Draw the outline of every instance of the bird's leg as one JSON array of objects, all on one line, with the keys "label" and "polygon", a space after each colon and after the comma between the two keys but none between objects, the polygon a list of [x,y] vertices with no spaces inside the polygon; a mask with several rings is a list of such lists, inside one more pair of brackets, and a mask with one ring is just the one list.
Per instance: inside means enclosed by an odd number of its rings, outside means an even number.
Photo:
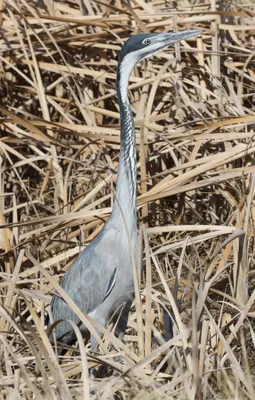
[{"label": "bird's leg", "polygon": [[127,302],[123,308],[123,309],[119,318],[119,321],[117,322],[116,331],[116,336],[117,336],[119,340],[123,341],[125,334],[126,329],[127,327],[129,312],[132,302],[130,301],[131,302]]},{"label": "bird's leg", "polygon": [[[132,302],[132,300],[130,300],[123,304],[122,305],[122,309],[120,313],[119,318],[116,324],[115,333],[119,340],[122,342],[124,339],[125,334],[127,326],[128,320],[129,312]],[[113,357],[115,362],[120,362],[120,356]]]},{"label": "bird's leg", "polygon": [[[100,366],[98,367],[94,367],[90,369],[90,377],[93,378],[101,377],[104,366]],[[92,352],[96,352],[98,349],[99,344],[98,343],[97,339],[91,334],[91,350]],[[98,317],[94,319],[103,326],[107,325],[106,324],[106,320]],[[100,329],[99,329],[95,327],[94,328],[100,339],[103,337],[103,334]]]},{"label": "bird's leg", "polygon": [[[98,342],[96,338],[91,334],[91,338],[90,336],[91,342],[91,349],[92,351],[96,351],[98,347]],[[107,326],[106,325],[106,318],[99,316],[98,315],[93,319],[97,322],[103,327]],[[101,339],[103,335],[102,331],[98,328],[94,327],[94,328],[100,339]]]}]

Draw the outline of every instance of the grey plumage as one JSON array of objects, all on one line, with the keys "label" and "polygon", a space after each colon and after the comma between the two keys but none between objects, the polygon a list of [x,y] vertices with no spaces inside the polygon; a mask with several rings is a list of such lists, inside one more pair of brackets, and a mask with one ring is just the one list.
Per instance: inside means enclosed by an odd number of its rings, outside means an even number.
[{"label": "grey plumage", "polygon": [[[117,331],[121,338],[124,336],[130,307],[134,296],[134,290],[132,266],[133,259],[137,266],[138,248],[137,222],[136,205],[136,148],[134,122],[131,108],[128,99],[128,82],[131,71],[137,63],[165,47],[172,45],[181,40],[197,35],[202,32],[193,30],[176,32],[165,34],[141,34],[130,37],[120,52],[117,75],[117,91],[121,120],[121,141],[120,156],[115,198],[111,215],[101,231],[91,243],[81,253],[62,278],[60,285],[80,309],[84,313],[89,315],[104,327],[113,313],[123,304],[125,305],[118,323]],[[76,323],[85,335],[86,330],[77,316],[61,298],[54,296],[51,304],[53,320],[70,320]],[[75,336],[70,324],[66,321],[62,321],[54,329],[57,340],[68,343],[74,340]],[[96,340],[92,336],[91,341],[92,349],[97,346]],[[97,331],[100,337],[101,332]]]}]

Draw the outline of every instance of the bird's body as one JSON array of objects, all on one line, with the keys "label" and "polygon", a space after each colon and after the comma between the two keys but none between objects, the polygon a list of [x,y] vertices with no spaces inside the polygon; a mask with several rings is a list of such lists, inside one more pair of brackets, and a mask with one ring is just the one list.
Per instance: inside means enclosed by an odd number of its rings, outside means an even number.
[{"label": "bird's body", "polygon": [[[122,48],[119,59],[117,78],[117,90],[121,121],[121,142],[119,166],[115,198],[111,215],[101,231],[91,243],[81,253],[62,278],[60,285],[85,315],[86,313],[103,326],[106,326],[108,320],[120,306],[124,305],[117,329],[118,333],[123,336],[125,331],[129,310],[134,294],[134,285],[132,263],[138,264],[138,246],[136,200],[136,146],[133,114],[128,99],[128,82],[131,71],[138,62],[159,50],[183,39],[197,35],[202,31],[183,31],[166,34],[142,34],[131,37]],[[54,295],[51,305],[53,321],[62,320],[70,320],[78,324],[83,334],[87,331],[85,326],[80,325],[80,320],[64,300]],[[53,329],[57,340],[67,343],[71,342],[76,338],[69,321],[62,321]],[[92,338],[92,349],[97,346],[96,339]]]},{"label": "bird's body", "polygon": [[[132,262],[126,233],[122,223],[118,226],[109,220],[102,230],[92,242],[89,246],[90,251],[85,251],[81,253],[71,267],[71,273],[65,274],[61,282],[61,285],[79,307],[82,312],[91,316],[104,327],[109,318],[118,308],[124,301],[129,307],[132,302],[133,293]],[[57,297],[54,297],[52,303],[53,320],[62,319],[72,320],[78,325],[79,319],[66,303]],[[63,321],[55,327],[54,331],[58,339],[62,338],[62,342],[71,343],[75,338],[69,322]],[[137,261],[137,235],[133,235],[131,239],[134,260]],[[122,294],[119,293],[119,286],[115,283],[122,281]],[[92,337],[92,347],[96,347],[96,342]],[[85,334],[86,329],[83,324],[80,328]],[[107,228],[107,235],[103,234]],[[88,283],[94,281],[93,285]],[[121,268],[117,267],[121,264]]]}]

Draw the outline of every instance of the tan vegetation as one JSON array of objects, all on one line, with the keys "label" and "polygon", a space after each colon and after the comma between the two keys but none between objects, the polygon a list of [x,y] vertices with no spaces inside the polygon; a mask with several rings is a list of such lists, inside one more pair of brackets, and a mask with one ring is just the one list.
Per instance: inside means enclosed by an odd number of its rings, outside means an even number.
[{"label": "tan vegetation", "polygon": [[[255,86],[255,3],[251,0],[202,2],[194,0],[122,0],[42,1],[0,0],[1,43],[0,48],[1,71],[0,208],[1,299],[0,304],[0,399],[23,399],[254,399],[255,351],[255,270],[254,266],[255,172],[254,160]],[[130,79],[130,98],[136,122],[138,162],[138,208],[144,268],[143,277],[130,317],[124,344],[114,337],[112,327],[107,328],[98,354],[92,354],[77,329],[77,346],[58,359],[44,329],[44,318],[53,290],[61,292],[58,282],[79,252],[100,230],[109,214],[115,186],[120,144],[118,107],[115,88],[118,53],[125,39],[137,32],[163,32],[175,29],[195,29],[204,28],[203,34],[164,51],[136,68]],[[106,366],[96,379],[90,373],[90,367]]]}]

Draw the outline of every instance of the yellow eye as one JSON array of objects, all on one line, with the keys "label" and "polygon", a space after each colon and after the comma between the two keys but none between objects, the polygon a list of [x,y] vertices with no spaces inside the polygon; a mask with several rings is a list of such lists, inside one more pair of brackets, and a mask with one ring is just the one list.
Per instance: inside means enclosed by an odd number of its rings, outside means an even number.
[{"label": "yellow eye", "polygon": [[148,39],[144,39],[142,43],[145,45],[147,45],[151,44],[151,40],[147,38]]}]

